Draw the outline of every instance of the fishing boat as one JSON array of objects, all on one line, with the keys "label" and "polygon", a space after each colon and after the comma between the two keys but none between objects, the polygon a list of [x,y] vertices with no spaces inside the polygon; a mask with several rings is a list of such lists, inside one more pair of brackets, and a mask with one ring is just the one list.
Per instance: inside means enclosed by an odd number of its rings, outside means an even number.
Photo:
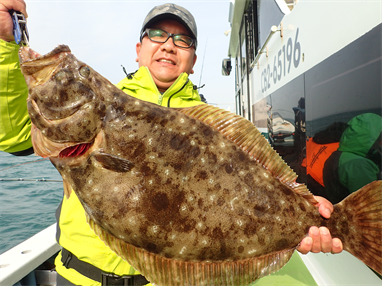
[{"label": "fishing boat", "polygon": [[18,286],[25,285],[56,285],[56,273],[54,270],[54,258],[60,249],[60,247],[55,240],[56,224],[54,224],[45,229],[0,255],[0,285],[14,285]]},{"label": "fishing boat", "polygon": [[[251,121],[298,175],[298,182],[307,184],[310,191],[317,195],[325,196],[325,188],[307,172],[306,159],[310,146],[306,143],[318,133],[328,130],[335,122],[343,126],[354,117],[366,113],[382,114],[382,89],[381,85],[382,55],[382,1],[331,1],[285,0],[230,0],[229,21],[232,28],[224,33],[230,37],[227,58],[222,61],[222,74],[228,76],[232,73],[235,77],[235,92],[236,112]],[[297,285],[382,285],[380,278],[354,257],[345,252],[339,255],[310,254],[300,255],[301,263],[295,270],[306,267],[313,278],[316,284],[308,284],[288,283]],[[263,279],[260,279],[256,285],[261,285]]]},{"label": "fishing boat", "polygon": [[[344,1],[272,0],[238,0],[227,3],[230,7],[229,18],[231,30],[226,33],[230,35],[228,58],[223,60],[223,74],[228,75],[232,72],[232,61],[236,82],[236,112],[254,123],[280,154],[289,160],[288,163],[296,166],[306,151],[306,140],[335,121],[346,122],[354,116],[366,112],[372,112],[381,115],[381,50],[382,36],[381,15],[382,1]],[[273,284],[284,285],[382,285],[382,280],[367,266],[347,252],[334,255],[321,253],[305,255],[295,252],[288,264],[276,273],[256,281],[253,285],[269,285],[271,280]],[[56,273],[54,269],[53,260],[60,248],[55,239],[56,225],[54,224],[0,255],[0,285],[56,285]],[[309,184],[306,173],[296,171],[302,181]]]}]

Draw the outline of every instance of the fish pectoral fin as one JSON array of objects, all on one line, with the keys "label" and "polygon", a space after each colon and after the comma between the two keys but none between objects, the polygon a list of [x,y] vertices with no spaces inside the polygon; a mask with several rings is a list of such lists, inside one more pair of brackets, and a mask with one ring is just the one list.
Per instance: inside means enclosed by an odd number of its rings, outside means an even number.
[{"label": "fish pectoral fin", "polygon": [[130,171],[134,166],[134,163],[126,159],[113,155],[105,153],[99,152],[98,153],[92,154],[92,156],[97,162],[101,164],[103,168],[113,171],[122,173]]}]

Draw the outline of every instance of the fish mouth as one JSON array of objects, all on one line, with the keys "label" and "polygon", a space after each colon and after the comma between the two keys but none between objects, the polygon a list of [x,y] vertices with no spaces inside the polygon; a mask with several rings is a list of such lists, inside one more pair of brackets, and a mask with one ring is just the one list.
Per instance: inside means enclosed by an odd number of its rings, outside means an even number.
[{"label": "fish mouth", "polygon": [[[35,154],[45,158],[48,157],[52,161],[63,161],[69,165],[76,165],[80,164],[89,157],[94,150],[100,146],[104,136],[102,130],[95,134],[90,138],[80,142],[73,136],[67,141],[55,140],[61,137],[52,137],[55,126],[67,126],[71,122],[78,122],[83,116],[83,112],[93,103],[86,103],[75,112],[68,117],[53,120],[45,117],[42,113],[35,100],[29,96],[27,100],[28,102],[28,111],[32,120],[31,136]],[[67,45],[60,45],[45,55],[41,55],[29,47],[21,47],[19,51],[20,67],[29,89],[44,84],[61,68],[66,57],[71,56],[71,51]],[[57,138],[52,140],[48,138]]]},{"label": "fish mouth", "polygon": [[43,84],[52,76],[59,65],[62,61],[62,59],[68,56],[71,52],[68,46],[64,45],[60,45],[47,54],[42,56],[29,47],[24,46],[19,49],[19,53],[20,65],[22,72],[29,87],[30,86],[35,85],[35,86]]},{"label": "fish mouth", "polygon": [[88,142],[55,142],[51,140],[44,136],[42,132],[32,123],[31,135],[35,154],[40,156],[44,158],[49,158],[52,162],[63,161],[68,165],[72,166],[81,164],[88,159],[95,150],[99,150],[102,143],[104,139],[104,134],[103,129],[96,135],[94,139]]},{"label": "fish mouth", "polygon": [[89,143],[82,143],[68,147],[64,149],[59,153],[59,157],[61,158],[76,157],[82,156],[84,154],[90,149],[93,144],[93,142]]},{"label": "fish mouth", "polygon": [[[32,110],[33,114],[37,114],[39,117],[39,123],[43,122],[42,126],[46,127],[42,130],[41,130],[32,122],[31,134],[33,147],[36,154],[44,158],[48,157],[69,158],[80,157],[86,154],[88,150],[92,148],[95,144],[93,143],[97,142],[98,147],[102,141],[103,135],[103,131],[101,130],[98,135],[97,135],[87,142],[56,142],[48,138],[43,134],[49,133],[49,129],[54,127],[54,126],[64,122],[71,121],[73,117],[79,116],[80,117],[82,116],[79,111],[76,112],[72,115],[64,119],[51,120],[44,117],[35,101],[29,98],[26,100],[31,103],[31,107],[30,111]],[[85,104],[82,108],[86,109],[88,105]]]}]

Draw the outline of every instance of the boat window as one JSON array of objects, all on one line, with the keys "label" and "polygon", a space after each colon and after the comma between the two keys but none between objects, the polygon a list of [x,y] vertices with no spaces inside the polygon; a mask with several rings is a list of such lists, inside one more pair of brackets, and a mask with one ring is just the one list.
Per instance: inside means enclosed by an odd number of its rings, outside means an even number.
[{"label": "boat window", "polygon": [[247,29],[246,36],[247,50],[247,54],[248,62],[251,63],[253,62],[254,58],[254,45],[253,36],[252,29],[253,31],[252,25],[253,23],[249,21],[251,15],[246,15],[246,31]]},{"label": "boat window", "polygon": [[243,78],[246,74],[246,54],[246,48],[245,44],[246,42],[245,38],[246,38],[244,34],[244,30],[243,28],[243,33],[241,33],[240,38],[240,46],[241,46],[240,50],[241,68],[241,74]]},{"label": "boat window", "polygon": [[[264,0],[262,1],[257,1],[258,7],[258,17],[259,35],[258,33],[259,41],[259,48],[262,48],[266,41],[268,37],[273,26],[278,26],[282,20],[285,14],[283,13],[289,11],[284,1],[278,0],[270,1]],[[282,10],[281,9],[282,4],[286,8]]]},{"label": "boat window", "polygon": [[241,102],[240,97],[240,92],[239,92],[238,93],[237,92],[235,97],[236,105],[236,114],[241,115],[242,115],[242,113],[241,109],[243,105]]},{"label": "boat window", "polygon": [[252,0],[254,1],[250,1],[247,10],[246,10],[244,19],[245,19],[246,38],[247,46],[247,55],[248,63],[251,64],[254,60],[256,52],[258,48],[258,31],[257,26],[258,28],[257,21],[257,0]]},{"label": "boat window", "polygon": [[242,70],[241,65],[242,67],[241,61],[240,44],[239,42],[238,46],[238,50],[239,52],[237,54],[236,60],[237,70],[237,74],[238,80],[241,80],[242,76]]},{"label": "boat window", "polygon": [[239,60],[237,57],[235,60],[235,90],[237,93],[240,88],[241,79],[240,81],[240,75],[239,68],[240,70],[239,64]]},{"label": "boat window", "polygon": [[235,92],[236,110],[236,114],[241,115],[242,115],[242,113],[241,109],[243,105],[241,101],[241,96],[240,98],[241,90],[241,79],[239,69],[240,71],[239,63],[240,61],[241,60],[236,57],[235,62]]}]

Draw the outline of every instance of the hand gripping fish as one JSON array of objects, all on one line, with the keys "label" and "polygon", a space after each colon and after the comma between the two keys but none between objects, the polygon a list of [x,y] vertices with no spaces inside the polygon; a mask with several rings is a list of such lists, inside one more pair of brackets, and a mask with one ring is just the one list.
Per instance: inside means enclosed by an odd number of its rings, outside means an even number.
[{"label": "hand gripping fish", "polygon": [[167,108],[139,100],[124,93],[87,65],[74,57],[67,46],[61,45],[43,57],[27,47],[20,48],[21,68],[29,88],[28,109],[32,123],[32,139],[35,152],[42,157],[48,157],[63,177],[66,197],[73,190],[78,196],[87,214],[89,223],[96,233],[112,250],[125,259],[151,282],[161,286],[184,285],[246,285],[261,277],[277,271],[286,264],[301,240],[307,235],[309,227],[313,225],[328,227],[333,236],[341,239],[345,250],[357,257],[376,271],[382,274],[382,219],[381,180],[370,183],[335,206],[330,220],[321,217],[315,205],[316,201],[305,185],[296,183],[296,175],[260,134],[252,123],[237,115],[206,104],[182,109]]}]

